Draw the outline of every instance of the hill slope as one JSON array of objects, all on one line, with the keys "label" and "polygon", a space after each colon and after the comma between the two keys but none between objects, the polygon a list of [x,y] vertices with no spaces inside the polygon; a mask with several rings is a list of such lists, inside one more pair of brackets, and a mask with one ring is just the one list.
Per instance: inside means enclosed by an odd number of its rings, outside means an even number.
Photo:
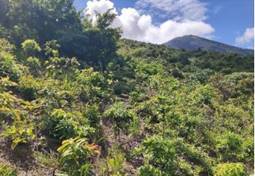
[{"label": "hill slope", "polygon": [[156,45],[120,39],[120,30],[109,28],[115,18],[112,13],[101,14],[94,24],[83,18],[72,6],[72,0],[27,0],[23,1],[11,0],[0,0],[0,142],[0,176],[122,176],[165,176],[169,175],[180,176],[224,176],[228,175],[245,176],[251,175],[254,170],[254,123],[253,119],[254,91],[254,59],[252,55],[243,55],[215,52],[199,51],[186,51],[175,49],[162,45]]},{"label": "hill slope", "polygon": [[[253,56],[241,56],[233,54],[214,53],[201,51],[191,52],[173,49],[163,46],[125,40],[118,41],[118,57],[111,60],[104,71],[91,66],[83,64],[85,60],[72,58],[47,55],[43,51],[35,57],[31,57],[27,52],[27,46],[41,47],[35,40],[27,40],[20,45],[24,48],[13,47],[6,39],[0,39],[0,144],[0,176],[8,172],[15,176],[29,175],[33,176],[42,175],[47,176],[65,174],[70,176],[101,175],[173,175],[180,176],[189,174],[196,176],[213,176],[215,171],[239,169],[237,174],[246,176],[253,171]],[[56,49],[54,53],[63,54]]]},{"label": "hill slope", "polygon": [[245,55],[254,53],[253,52],[253,51],[248,49],[244,49],[233,46],[210,40],[196,36],[192,35],[186,35],[188,36],[178,37],[176,38],[169,41],[170,42],[165,43],[166,46],[177,49],[184,49],[190,51],[198,50],[199,49],[207,51],[219,52],[224,53],[235,53]]}]

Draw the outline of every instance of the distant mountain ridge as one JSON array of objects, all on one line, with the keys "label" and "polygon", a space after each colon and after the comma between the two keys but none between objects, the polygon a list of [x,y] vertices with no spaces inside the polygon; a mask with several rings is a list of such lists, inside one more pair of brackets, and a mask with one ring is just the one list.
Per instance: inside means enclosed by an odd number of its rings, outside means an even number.
[{"label": "distant mountain ridge", "polygon": [[229,45],[214,41],[200,37],[192,35],[188,35],[184,36],[175,38],[164,44],[165,45],[171,48],[189,50],[187,51],[192,51],[199,50],[215,52],[226,53],[233,53],[245,55],[251,55],[253,54],[253,50],[249,49],[244,49]]}]

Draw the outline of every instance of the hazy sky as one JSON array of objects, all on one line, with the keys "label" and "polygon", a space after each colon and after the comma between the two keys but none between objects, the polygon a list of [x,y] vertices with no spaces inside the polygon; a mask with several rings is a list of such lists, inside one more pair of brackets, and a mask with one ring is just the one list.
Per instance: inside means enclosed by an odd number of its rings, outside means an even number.
[{"label": "hazy sky", "polygon": [[173,38],[190,34],[198,35],[229,44],[249,48],[253,47],[253,31],[254,27],[253,20],[253,0],[75,0],[75,5],[79,11],[86,8],[88,14],[93,15],[95,11],[102,13],[110,9],[118,15],[115,24],[123,29],[123,37],[153,43],[163,43]]}]

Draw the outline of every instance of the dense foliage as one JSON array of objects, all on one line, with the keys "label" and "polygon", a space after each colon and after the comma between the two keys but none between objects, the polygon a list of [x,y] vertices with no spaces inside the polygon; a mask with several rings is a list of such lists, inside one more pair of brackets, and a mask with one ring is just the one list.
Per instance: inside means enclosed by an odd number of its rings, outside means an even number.
[{"label": "dense foliage", "polygon": [[119,29],[108,28],[115,16],[108,12],[98,16],[98,21],[95,25],[75,11],[70,0],[61,0],[54,1],[46,0],[0,0],[0,157],[0,175],[11,176],[26,174],[33,175],[84,176],[90,175],[115,176],[129,175],[152,176],[214,176],[245,176],[252,173],[254,157],[253,140],[253,56],[242,56],[235,54],[223,54],[200,51],[189,52],[171,49],[164,46],[142,43],[120,39]]}]

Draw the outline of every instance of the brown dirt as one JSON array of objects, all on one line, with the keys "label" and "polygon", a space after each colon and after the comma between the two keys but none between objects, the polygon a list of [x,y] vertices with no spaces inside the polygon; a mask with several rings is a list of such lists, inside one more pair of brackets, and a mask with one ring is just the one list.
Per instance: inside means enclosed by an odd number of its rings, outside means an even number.
[{"label": "brown dirt", "polygon": [[25,145],[21,145],[19,146],[14,150],[12,150],[9,143],[0,138],[0,163],[1,163],[12,166],[17,172],[17,176],[53,176],[53,169],[44,167],[38,164],[35,159],[32,155],[31,156],[32,152],[29,147],[30,146]]}]

